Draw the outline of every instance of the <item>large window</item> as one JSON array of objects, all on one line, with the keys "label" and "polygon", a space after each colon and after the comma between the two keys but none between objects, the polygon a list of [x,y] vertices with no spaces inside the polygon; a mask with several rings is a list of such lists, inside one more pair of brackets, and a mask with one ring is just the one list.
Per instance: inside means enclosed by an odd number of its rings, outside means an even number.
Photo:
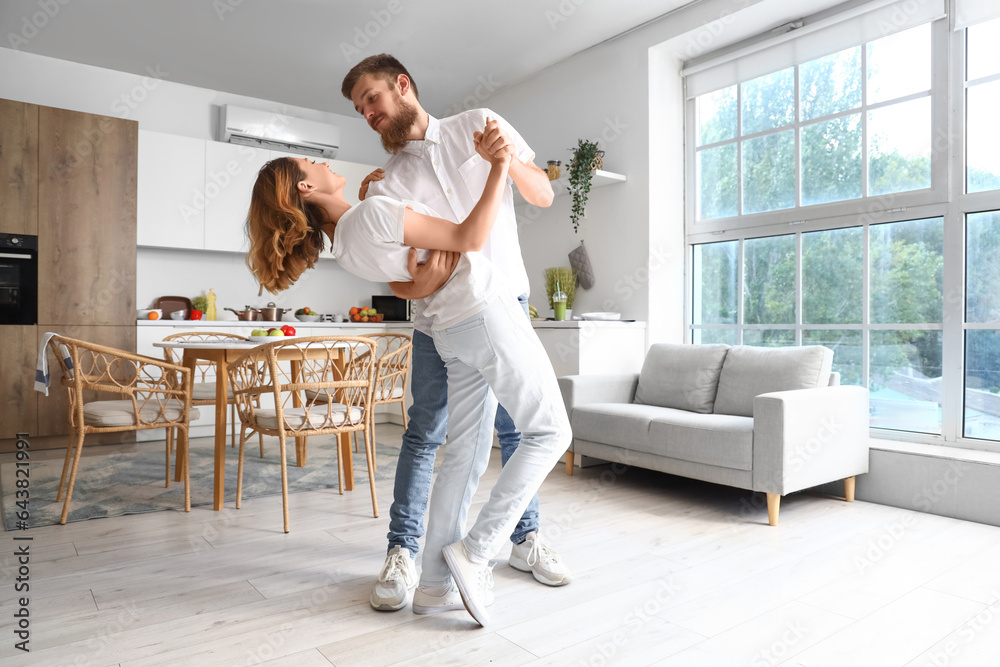
[{"label": "large window", "polygon": [[[790,48],[783,66],[748,76],[708,90],[703,78],[688,101],[688,239],[691,250],[691,341],[768,346],[822,344],[834,350],[834,367],[843,382],[870,389],[872,428],[882,435],[954,443],[1000,451],[1000,194],[1000,27],[1000,18],[950,30],[950,19],[939,15],[853,45],[826,39],[837,48],[796,61],[798,49]],[[729,72],[753,71],[753,62],[730,67]]]}]

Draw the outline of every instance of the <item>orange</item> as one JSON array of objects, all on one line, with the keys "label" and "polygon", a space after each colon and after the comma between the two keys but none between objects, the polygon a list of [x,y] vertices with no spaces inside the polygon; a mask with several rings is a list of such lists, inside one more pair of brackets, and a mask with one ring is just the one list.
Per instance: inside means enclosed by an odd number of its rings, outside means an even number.
[{"label": "orange", "polygon": [[155,320],[159,319],[159,315],[157,312],[153,311],[148,314],[148,319],[151,320]]}]

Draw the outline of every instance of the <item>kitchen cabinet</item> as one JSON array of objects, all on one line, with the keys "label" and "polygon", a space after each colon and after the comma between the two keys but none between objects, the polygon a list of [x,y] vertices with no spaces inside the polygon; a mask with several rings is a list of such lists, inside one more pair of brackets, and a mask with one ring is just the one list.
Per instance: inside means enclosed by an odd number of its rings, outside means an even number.
[{"label": "kitchen cabinet", "polygon": [[15,438],[18,431],[35,435],[37,427],[37,394],[34,390],[34,379],[38,346],[36,326],[3,325],[2,329],[3,347],[0,353],[0,394],[3,398],[0,402],[0,423],[3,427],[0,439]]},{"label": "kitchen cabinet", "polygon": [[66,325],[127,325],[135,321],[137,158],[138,122],[48,107],[40,107],[38,128],[39,162],[38,191],[39,263],[39,326],[49,328]]},{"label": "kitchen cabinet", "polygon": [[245,231],[245,224],[250,202],[251,192],[259,170],[270,158],[268,150],[234,144],[208,141],[205,150],[205,216],[204,249],[245,253],[248,249],[248,242]]},{"label": "kitchen cabinet", "polygon": [[38,106],[9,100],[0,100],[0,203],[0,233],[38,235],[38,230]]},{"label": "kitchen cabinet", "polygon": [[205,215],[207,199],[205,175],[205,160],[206,144],[204,140],[149,131],[140,130],[138,136],[137,245],[190,249],[203,249],[205,244]]}]

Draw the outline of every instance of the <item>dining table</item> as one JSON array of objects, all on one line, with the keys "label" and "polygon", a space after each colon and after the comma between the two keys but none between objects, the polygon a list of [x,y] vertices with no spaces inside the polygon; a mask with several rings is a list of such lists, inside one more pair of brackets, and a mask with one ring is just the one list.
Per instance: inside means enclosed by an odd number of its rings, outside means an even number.
[{"label": "dining table", "polygon": [[[195,377],[195,367],[198,360],[210,361],[215,364],[216,385],[214,451],[214,481],[213,508],[217,511],[222,509],[225,485],[225,463],[227,447],[227,408],[229,400],[228,372],[229,364],[261,343],[251,340],[222,339],[218,340],[161,341],[152,343],[156,347],[183,350],[182,364],[191,369],[191,378]],[[352,451],[349,432],[337,436],[344,473],[344,488],[349,491],[354,489],[353,478]],[[277,361],[301,360],[304,348],[286,348],[277,352]],[[305,437],[296,437],[296,467],[303,467],[306,462]],[[335,362],[343,373],[346,357],[345,346],[334,343],[333,347],[341,352]],[[182,471],[175,469],[175,475],[179,481]],[[316,354],[326,354],[317,348]]]}]

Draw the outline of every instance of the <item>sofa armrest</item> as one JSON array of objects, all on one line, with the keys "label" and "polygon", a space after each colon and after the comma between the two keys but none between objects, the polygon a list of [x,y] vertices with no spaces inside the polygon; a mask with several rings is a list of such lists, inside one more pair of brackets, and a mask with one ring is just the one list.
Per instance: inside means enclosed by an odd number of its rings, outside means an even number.
[{"label": "sofa armrest", "polygon": [[855,386],[829,386],[820,388],[767,393],[757,396],[754,401],[753,472],[753,490],[781,495],[867,472],[869,448],[869,401],[867,389]]},{"label": "sofa armrest", "polygon": [[559,384],[567,411],[570,417],[574,406],[593,403],[629,403],[633,402],[639,378],[639,373],[621,374],[571,375],[558,378]]}]

